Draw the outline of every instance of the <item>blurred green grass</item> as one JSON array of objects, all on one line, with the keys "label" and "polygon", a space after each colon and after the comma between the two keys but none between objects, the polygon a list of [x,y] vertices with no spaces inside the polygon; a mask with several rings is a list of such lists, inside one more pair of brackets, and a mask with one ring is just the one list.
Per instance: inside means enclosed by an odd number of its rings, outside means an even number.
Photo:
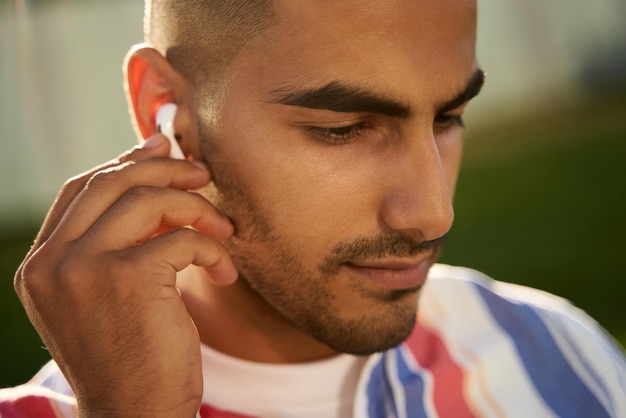
[{"label": "blurred green grass", "polygon": [[3,319],[0,323],[0,387],[13,386],[26,381],[50,358],[48,352],[44,349],[40,339],[30,324],[15,294],[12,284],[14,274],[33,241],[37,227],[34,221],[32,227],[25,227],[21,231],[11,228],[11,234],[3,235],[0,241],[0,292],[0,314]]},{"label": "blurred green grass", "polygon": [[546,290],[564,297],[586,311],[606,328],[622,345],[626,347],[626,267],[624,263],[626,224],[624,213],[626,202],[626,104],[603,105],[587,107],[563,116],[548,115],[543,118],[500,127],[488,132],[472,134],[467,140],[465,160],[455,198],[456,219],[440,261],[475,268],[499,280],[518,283]]},{"label": "blurred green grass", "polygon": [[[626,347],[626,279],[623,255],[626,249],[624,210],[626,203],[626,176],[624,172],[626,149],[626,105],[591,106],[563,116],[548,115],[540,120],[534,119],[470,133],[456,199],[456,220],[441,261],[476,268],[497,279],[524,284],[561,295],[586,310]],[[12,276],[30,245],[38,227],[38,219],[32,226],[16,230],[0,239],[0,315],[0,387],[26,382],[49,357],[27,319],[12,290]]]}]

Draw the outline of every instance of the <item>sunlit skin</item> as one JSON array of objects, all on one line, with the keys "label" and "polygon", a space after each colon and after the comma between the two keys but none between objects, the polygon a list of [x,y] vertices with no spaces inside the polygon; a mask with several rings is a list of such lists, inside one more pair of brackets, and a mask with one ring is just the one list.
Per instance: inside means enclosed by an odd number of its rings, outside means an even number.
[{"label": "sunlit skin", "polygon": [[[412,328],[423,277],[438,255],[442,238],[449,231],[453,220],[452,200],[462,154],[463,134],[460,117],[468,100],[477,93],[483,79],[475,61],[475,3],[471,1],[400,1],[366,2],[351,1],[277,2],[279,21],[257,46],[242,52],[234,63],[220,109],[203,109],[201,96],[199,113],[202,139],[196,158],[208,160],[217,189],[205,192],[211,201],[231,218],[237,231],[234,238],[226,243],[241,277],[233,286],[217,288],[202,278],[203,270],[191,268],[179,277],[179,285],[203,342],[225,353],[252,360],[271,362],[297,362],[327,357],[338,350],[361,354],[385,349],[401,342]],[[343,100],[332,100],[332,94],[343,95]]]},{"label": "sunlit skin", "polygon": [[[322,1],[276,0],[277,20],[236,57],[221,88],[213,92],[194,84],[156,49],[146,45],[131,50],[126,63],[126,86],[132,115],[146,143],[71,179],[64,185],[15,277],[15,289],[29,317],[74,392],[80,417],[195,417],[203,398],[201,342],[232,356],[260,362],[291,363],[327,358],[339,352],[366,354],[392,347],[407,337],[415,321],[420,290],[453,220],[452,199],[463,148],[461,114],[484,80],[474,58],[476,4],[468,0],[430,0]],[[169,142],[155,130],[154,110],[165,101],[178,104],[174,127],[188,161],[169,159]]]}]

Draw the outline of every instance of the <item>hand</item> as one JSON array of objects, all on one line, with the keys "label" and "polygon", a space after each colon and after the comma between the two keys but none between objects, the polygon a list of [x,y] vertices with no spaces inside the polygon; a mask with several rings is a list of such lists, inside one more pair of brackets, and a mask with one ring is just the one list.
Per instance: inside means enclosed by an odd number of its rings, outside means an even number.
[{"label": "hand", "polygon": [[236,281],[237,273],[226,251],[219,242],[231,236],[234,228],[206,199],[187,190],[200,188],[210,182],[210,172],[203,164],[166,158],[170,147],[163,136],[155,135],[141,148],[135,148],[119,158],[72,179],[64,186],[48,215],[34,244],[16,274],[15,287],[29,317],[75,392],[80,416],[135,417],[194,417],[199,407],[202,394],[202,379],[199,336],[176,287],[176,273],[191,264],[204,267],[210,280],[221,286]]}]

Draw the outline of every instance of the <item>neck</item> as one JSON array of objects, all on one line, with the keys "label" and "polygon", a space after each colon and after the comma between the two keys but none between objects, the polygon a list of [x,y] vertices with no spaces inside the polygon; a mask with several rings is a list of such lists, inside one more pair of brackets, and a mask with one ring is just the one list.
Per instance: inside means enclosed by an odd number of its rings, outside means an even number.
[{"label": "neck", "polygon": [[222,287],[213,285],[206,277],[204,270],[197,267],[191,266],[179,274],[178,283],[185,304],[196,325],[202,342],[216,350],[235,357],[251,361],[270,363],[297,363],[317,360],[337,354],[334,350],[301,331],[272,307],[241,279],[231,286]]}]

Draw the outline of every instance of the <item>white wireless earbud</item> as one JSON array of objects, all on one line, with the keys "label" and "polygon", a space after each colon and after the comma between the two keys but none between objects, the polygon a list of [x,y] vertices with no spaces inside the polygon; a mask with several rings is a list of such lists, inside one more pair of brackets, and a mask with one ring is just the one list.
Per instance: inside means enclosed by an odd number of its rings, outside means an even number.
[{"label": "white wireless earbud", "polygon": [[173,125],[175,116],[177,111],[177,105],[173,103],[166,103],[159,108],[156,117],[156,123],[158,132],[164,135],[170,141],[170,157],[176,159],[186,159],[175,137],[174,125]]}]

